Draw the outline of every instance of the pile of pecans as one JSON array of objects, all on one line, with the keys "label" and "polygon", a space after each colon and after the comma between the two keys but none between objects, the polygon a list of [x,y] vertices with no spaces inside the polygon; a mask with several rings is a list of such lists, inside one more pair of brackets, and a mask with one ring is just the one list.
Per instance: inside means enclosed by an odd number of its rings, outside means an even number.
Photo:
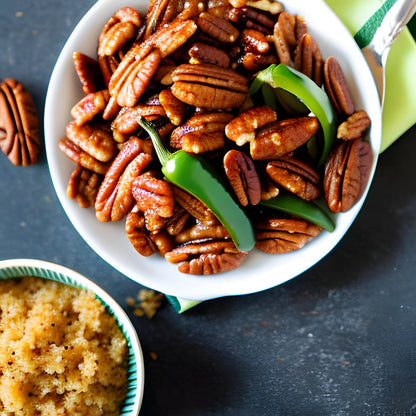
[{"label": "pile of pecans", "polygon": [[[268,253],[282,253],[298,249],[322,231],[321,227],[306,220],[266,208],[261,202],[278,196],[280,192],[290,192],[307,201],[325,198],[331,212],[347,211],[356,202],[367,182],[372,162],[371,147],[363,138],[371,123],[364,110],[356,111],[341,68],[335,57],[324,59],[303,18],[286,12],[281,4],[272,0],[152,0],[145,17],[132,7],[121,8],[108,21],[100,33],[96,58],[77,52],[72,55],[85,95],[71,110],[73,120],[66,126],[66,137],[59,141],[59,148],[77,165],[69,181],[67,192],[82,207],[94,207],[99,222],[124,220],[127,235],[136,251],[146,257],[157,251],[170,262],[177,264],[180,272],[195,274],[212,274],[234,269],[242,263],[247,253],[238,250],[223,225],[200,200],[164,179],[151,142],[137,121],[142,117],[152,122],[167,147],[201,155],[223,176],[225,185],[252,222],[256,235],[256,248]],[[280,62],[306,75],[326,91],[339,117],[338,139],[323,170],[318,168],[316,159],[308,150],[308,142],[320,132],[320,123],[314,115],[288,113],[283,107],[277,112],[263,103],[255,104],[248,94],[249,84],[259,71]]]}]

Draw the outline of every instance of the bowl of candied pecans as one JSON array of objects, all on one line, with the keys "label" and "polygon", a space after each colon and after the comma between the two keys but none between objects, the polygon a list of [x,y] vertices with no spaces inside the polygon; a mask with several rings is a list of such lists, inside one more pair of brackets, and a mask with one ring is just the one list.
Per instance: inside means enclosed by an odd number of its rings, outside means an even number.
[{"label": "bowl of candied pecans", "polygon": [[78,24],[62,50],[51,77],[45,105],[45,138],[48,163],[55,190],[70,221],[92,249],[120,272],[143,285],[170,295],[197,300],[258,292],[286,282],[304,272],[327,255],[343,237],[361,209],[374,174],[381,137],[381,111],[376,86],[364,58],[347,29],[322,0],[299,0],[277,2],[269,0],[169,1],[122,1],[99,0]]}]

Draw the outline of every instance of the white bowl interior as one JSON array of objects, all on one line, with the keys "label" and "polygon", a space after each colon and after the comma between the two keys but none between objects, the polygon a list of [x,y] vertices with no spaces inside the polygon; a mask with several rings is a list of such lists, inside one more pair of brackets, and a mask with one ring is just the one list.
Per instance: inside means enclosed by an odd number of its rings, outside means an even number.
[{"label": "white bowl interior", "polygon": [[0,261],[0,279],[30,276],[34,276],[49,279],[73,286],[92,291],[107,308],[109,312],[113,315],[126,338],[128,343],[128,390],[127,395],[119,416],[138,416],[143,397],[144,383],[144,366],[142,350],[135,328],[124,311],[117,302],[96,284],[82,275],[66,267],[40,260],[24,259],[12,259],[8,260]]},{"label": "white bowl interior", "polygon": [[117,9],[124,6],[130,6],[146,13],[148,2],[144,0],[124,0],[115,2],[111,0],[99,0],[79,23],[68,40],[59,57],[51,77],[46,100],[45,113],[45,140],[48,163],[54,186],[61,204],[73,225],[92,249],[117,270],[141,284],[167,294],[195,300],[203,300],[230,295],[248,294],[273,287],[299,275],[327,255],[345,234],[361,208],[364,201],[374,173],[381,140],[381,112],[376,87],[370,71],[359,49],[347,29],[322,0],[294,0],[283,2],[287,11],[301,15],[305,18],[309,31],[317,40],[324,57],[336,56],[342,66],[357,108],[366,110],[371,119],[370,140],[375,157],[369,183],[360,201],[349,212],[338,215],[336,219],[336,230],[332,233],[324,231],[304,248],[288,254],[270,255],[254,250],[248,255],[242,266],[232,271],[212,276],[195,276],[179,273],[176,267],[157,255],[146,258],[139,255],[131,245],[124,230],[124,221],[103,224],[96,220],[94,209],[81,209],[75,201],[67,197],[66,188],[70,175],[75,167],[74,163],[61,153],[57,145],[58,140],[64,136],[66,124],[71,120],[70,109],[83,96],[81,86],[72,62],[72,52],[79,51],[92,57],[96,56],[97,40],[103,26]]}]

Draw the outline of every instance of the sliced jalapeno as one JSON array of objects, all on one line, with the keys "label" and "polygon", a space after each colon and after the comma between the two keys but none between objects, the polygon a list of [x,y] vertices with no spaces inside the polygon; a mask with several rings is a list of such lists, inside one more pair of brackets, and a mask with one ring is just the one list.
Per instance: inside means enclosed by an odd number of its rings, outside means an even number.
[{"label": "sliced jalapeno", "polygon": [[[312,80],[303,74],[283,64],[271,65],[257,74],[250,87],[249,94],[252,96],[261,89],[263,84],[267,83],[274,88],[280,88],[294,94],[318,119],[322,128],[324,138],[321,155],[318,162],[318,167],[323,167],[336,138],[336,114],[326,93]],[[269,96],[266,101],[271,101]]]},{"label": "sliced jalapeno", "polygon": [[261,201],[261,205],[271,208],[291,214],[307,220],[322,227],[329,232],[333,232],[335,229],[335,223],[329,215],[315,203],[304,200],[292,194],[286,193],[282,193],[276,197],[266,201]]}]

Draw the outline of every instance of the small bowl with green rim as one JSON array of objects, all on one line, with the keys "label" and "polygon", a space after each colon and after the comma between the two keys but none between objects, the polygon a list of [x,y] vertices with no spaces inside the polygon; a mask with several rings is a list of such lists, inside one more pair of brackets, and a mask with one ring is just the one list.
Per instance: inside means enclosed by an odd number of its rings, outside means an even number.
[{"label": "small bowl with green rim", "polygon": [[143,399],[144,379],[144,366],[142,350],[137,333],[132,323],[123,309],[112,297],[96,284],[88,278],[73,270],[60,265],[45,261],[30,259],[11,259],[0,261],[0,280],[14,278],[29,276],[39,277],[93,292],[100,301],[106,308],[109,314],[113,316],[127,341],[128,351],[127,388],[127,394],[120,410],[120,416],[138,416]]}]

